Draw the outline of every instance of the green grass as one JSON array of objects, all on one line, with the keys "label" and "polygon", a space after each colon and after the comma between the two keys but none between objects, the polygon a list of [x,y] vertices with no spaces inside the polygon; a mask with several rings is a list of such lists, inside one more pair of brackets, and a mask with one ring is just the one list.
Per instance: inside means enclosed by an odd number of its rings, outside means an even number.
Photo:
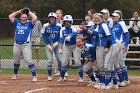
[{"label": "green grass", "polygon": [[[140,76],[140,70],[128,70],[128,74],[131,75],[133,75]],[[13,69],[2,69],[1,74],[13,74]],[[30,71],[27,69],[19,69],[19,74],[30,74]],[[46,74],[47,73],[47,69],[37,69],[37,74]],[[71,74],[77,74],[78,73],[77,69],[68,69],[68,73]]]},{"label": "green grass", "polygon": [[[0,51],[1,59],[13,59],[13,46],[0,46]],[[6,44],[10,45],[13,45],[14,41],[14,39],[12,38],[5,38],[0,40],[0,44],[8,45]],[[47,59],[46,50],[45,52],[45,47],[41,47],[40,49],[40,53],[41,59]],[[34,60],[35,58],[35,51],[33,47],[32,49],[32,56]],[[41,45],[44,45],[44,43],[42,39],[41,40]]]},{"label": "green grass", "polygon": [[[8,69],[4,68],[1,70],[1,74],[13,74],[13,69]],[[30,73],[29,69],[19,69],[19,74],[30,74]],[[47,73],[47,69],[37,69],[37,74],[43,74]],[[69,69],[68,72],[70,74],[77,74],[78,73],[77,69]]]},{"label": "green grass", "polygon": [[128,74],[131,75],[140,75],[140,70],[128,70]]}]

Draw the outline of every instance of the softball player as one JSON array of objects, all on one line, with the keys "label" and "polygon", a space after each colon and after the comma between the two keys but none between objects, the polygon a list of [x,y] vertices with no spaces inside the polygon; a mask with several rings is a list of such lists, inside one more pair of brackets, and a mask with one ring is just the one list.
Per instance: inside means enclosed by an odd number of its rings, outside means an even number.
[{"label": "softball player", "polygon": [[[32,45],[40,45],[40,43],[41,32],[42,24],[41,23],[38,19],[34,26],[32,33],[31,39]],[[40,61],[40,47],[38,46],[34,46],[36,56],[36,60],[38,64]],[[35,11],[31,11],[35,14],[36,16],[36,12]]]},{"label": "softball player", "polygon": [[[92,17],[90,15],[86,15],[85,19],[86,21],[87,22],[82,22],[81,25],[86,25],[86,29],[87,29],[91,28],[94,24],[92,20]],[[80,30],[80,32],[78,33],[83,34],[84,42],[91,44],[91,38],[90,34],[87,33],[87,31]]]},{"label": "softball player", "polygon": [[83,65],[83,71],[88,75],[92,82],[89,84],[88,85],[88,86],[96,84],[96,82],[95,78],[93,74],[93,67],[92,69],[93,63],[96,59],[96,53],[95,46],[91,44],[85,43],[84,44],[84,39],[80,38],[82,37],[77,37],[76,41],[76,45],[81,49],[81,53],[83,54],[81,54],[84,59],[83,58],[84,64],[83,62],[84,67]]},{"label": "softball player", "polygon": [[90,34],[97,35],[98,37],[98,39],[96,39],[96,50],[97,66],[98,68],[100,73],[99,74],[99,79],[101,83],[102,84],[97,84],[96,83],[95,88],[107,89],[110,89],[109,82],[110,84],[111,75],[111,71],[113,71],[113,69],[116,58],[117,55],[119,50],[118,49],[118,43],[116,43],[116,40],[109,26],[105,23],[104,24],[104,20],[101,14],[98,13],[94,15],[94,20],[95,24],[97,24],[96,28],[91,31],[92,29],[89,30]]},{"label": "softball player", "polygon": [[83,74],[81,62],[80,57],[81,59],[81,49],[75,46],[77,45],[75,45],[76,43],[77,30],[73,25],[72,27],[73,20],[71,15],[65,15],[63,21],[63,25],[65,26],[61,29],[60,34],[60,40],[59,44],[60,44],[59,48],[59,52],[62,53],[62,63],[61,72],[61,76],[59,80],[57,81],[60,82],[64,81],[65,72],[67,71],[68,67],[68,62],[72,52],[73,50],[75,64],[78,68],[78,71],[80,78],[78,82],[83,82]]},{"label": "softball player", "polygon": [[[28,14],[31,16],[32,20],[27,20],[28,17],[26,16],[28,15],[21,12],[25,10],[22,9],[20,10],[19,10],[15,12],[14,12],[11,14],[9,16],[10,21],[14,24],[15,28],[15,36],[14,40],[15,39],[13,51],[14,65],[14,77],[13,75],[12,79],[17,79],[18,70],[20,65],[21,55],[23,54],[24,59],[25,61],[28,65],[33,77],[32,81],[37,81],[36,73],[36,69],[34,63],[32,61],[32,57],[31,42],[30,43],[31,39],[31,33],[34,25],[37,20],[36,14],[35,16],[31,11],[27,10],[30,12]],[[20,19],[21,20],[16,19],[15,16],[19,15],[17,14],[21,14]]]},{"label": "softball player", "polygon": [[46,51],[48,59],[47,67],[48,71],[48,81],[51,81],[52,79],[52,71],[53,55],[53,51],[56,58],[58,63],[59,70],[60,72],[61,66],[61,61],[60,57],[61,58],[59,54],[58,48],[58,44],[60,36],[60,34],[61,24],[57,23],[56,22],[56,14],[54,12],[50,12],[48,16],[49,22],[44,24],[42,30],[41,28],[42,36],[42,37],[46,45]]},{"label": "softball player", "polygon": [[[125,22],[121,20],[122,18],[122,12],[119,10],[115,10],[113,14],[112,13],[112,18],[114,22],[114,25],[112,30],[113,30],[114,33],[115,31],[115,35],[117,38],[121,43],[121,47],[118,58],[116,59],[118,59],[115,66],[117,70],[118,75],[120,83],[119,86],[126,86],[124,85],[126,84],[130,84],[130,81],[128,79],[127,67],[125,65],[125,60],[128,48],[128,44],[130,39],[130,35],[126,26]],[[123,81],[125,80],[125,84],[124,83]]]},{"label": "softball player", "polygon": [[[57,17],[56,20],[57,18],[56,22],[60,23],[62,26],[63,16],[63,11],[61,9],[57,9],[56,12]],[[60,72],[56,70],[59,68],[57,64],[55,64],[55,66],[54,70],[56,74],[55,75],[55,76],[59,76],[60,74]],[[66,71],[65,76],[68,76],[68,73]]]},{"label": "softball player", "polygon": [[110,28],[114,27],[113,26],[113,21],[110,17],[110,14],[108,9],[103,9],[99,12],[101,13],[103,17],[106,21]]}]

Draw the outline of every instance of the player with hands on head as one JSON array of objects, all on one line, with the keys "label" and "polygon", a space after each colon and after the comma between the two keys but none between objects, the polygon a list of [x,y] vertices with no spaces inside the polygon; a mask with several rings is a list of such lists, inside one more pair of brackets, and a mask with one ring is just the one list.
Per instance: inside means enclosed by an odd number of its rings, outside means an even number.
[{"label": "player with hands on head", "polygon": [[[29,9],[25,10],[27,11],[25,12],[24,8],[10,14],[9,17],[10,21],[14,24],[15,28],[15,34],[14,41],[15,39],[13,51],[14,65],[14,75],[12,79],[17,79],[18,70],[20,65],[21,55],[23,54],[24,59],[26,63],[27,63],[29,68],[31,72],[33,77],[32,81],[37,81],[36,70],[36,68],[33,62],[32,61],[32,57],[31,42],[30,43],[31,39],[31,35],[33,27],[37,20],[37,16],[32,13]],[[14,18],[18,15],[20,15],[20,20],[19,20],[16,18]],[[28,15],[31,16],[32,20],[28,20]]]},{"label": "player with hands on head", "polygon": [[62,51],[62,61],[61,74],[60,74],[61,76],[59,80],[57,81],[60,82],[64,81],[65,71],[66,73],[68,68],[68,64],[69,58],[71,57],[72,51],[74,56],[75,65],[78,69],[78,71],[80,78],[78,82],[83,82],[83,73],[82,66],[80,58],[81,58],[81,49],[77,47],[76,48],[76,43],[77,29],[72,25],[73,21],[73,19],[71,15],[65,15],[63,21],[63,25],[65,26],[61,28],[60,35],[59,50],[60,54]]},{"label": "player with hands on head", "polygon": [[61,24],[57,23],[56,20],[56,13],[52,12],[51,11],[48,15],[48,18],[49,22],[44,24],[42,30],[41,28],[42,36],[42,37],[45,43],[46,47],[45,47],[48,59],[47,67],[48,71],[48,81],[51,81],[52,79],[52,70],[53,56],[53,52],[55,56],[56,57],[59,69],[60,72],[61,70],[61,61],[60,57],[61,59],[58,49],[58,44],[60,36],[60,34]]}]

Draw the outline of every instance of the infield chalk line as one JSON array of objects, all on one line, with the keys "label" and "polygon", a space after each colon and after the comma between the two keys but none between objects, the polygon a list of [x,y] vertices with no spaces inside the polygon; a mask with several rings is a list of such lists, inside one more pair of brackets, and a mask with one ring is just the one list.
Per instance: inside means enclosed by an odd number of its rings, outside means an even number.
[{"label": "infield chalk line", "polygon": [[0,81],[0,84],[8,84],[8,81]]},{"label": "infield chalk line", "polygon": [[31,93],[39,91],[46,90],[50,88],[48,87],[44,88],[43,88],[32,90],[24,92],[25,93]]}]

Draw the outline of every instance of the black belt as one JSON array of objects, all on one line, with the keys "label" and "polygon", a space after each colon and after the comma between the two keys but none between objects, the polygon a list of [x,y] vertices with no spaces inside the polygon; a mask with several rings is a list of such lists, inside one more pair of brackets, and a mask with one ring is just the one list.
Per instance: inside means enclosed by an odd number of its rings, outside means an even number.
[{"label": "black belt", "polygon": [[20,45],[29,43],[29,41],[27,42],[17,42],[15,43]]}]

